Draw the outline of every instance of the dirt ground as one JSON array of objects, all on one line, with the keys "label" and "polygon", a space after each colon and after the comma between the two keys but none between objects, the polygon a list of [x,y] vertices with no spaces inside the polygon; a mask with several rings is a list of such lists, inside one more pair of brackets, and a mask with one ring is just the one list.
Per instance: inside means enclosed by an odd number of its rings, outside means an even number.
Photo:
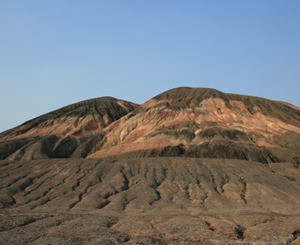
[{"label": "dirt ground", "polygon": [[96,159],[50,159],[26,161],[0,161],[0,244],[299,244],[300,226],[300,212],[299,169],[293,163],[276,163],[268,164],[239,160],[180,158],[161,158],[120,160]]}]

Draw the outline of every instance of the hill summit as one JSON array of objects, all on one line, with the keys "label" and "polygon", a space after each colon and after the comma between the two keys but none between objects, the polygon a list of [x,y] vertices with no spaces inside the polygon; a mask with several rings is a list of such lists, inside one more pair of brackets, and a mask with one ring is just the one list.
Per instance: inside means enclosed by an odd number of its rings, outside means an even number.
[{"label": "hill summit", "polygon": [[224,93],[214,89],[181,87],[172,89],[160,94],[140,105],[110,97],[106,97],[80,102],[54,111],[31,120],[15,128],[0,134],[0,159],[25,160],[48,158],[101,158],[108,157],[113,158],[176,157],[215,158],[240,159],[266,163],[291,161],[299,164],[300,142],[300,112],[297,108],[286,103],[255,97]]}]

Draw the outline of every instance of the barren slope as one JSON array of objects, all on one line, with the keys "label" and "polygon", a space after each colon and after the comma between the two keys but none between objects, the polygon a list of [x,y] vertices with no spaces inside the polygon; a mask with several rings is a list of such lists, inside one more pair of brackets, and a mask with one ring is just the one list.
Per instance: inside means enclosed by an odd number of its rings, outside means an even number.
[{"label": "barren slope", "polygon": [[76,158],[101,158],[105,157],[138,158],[163,156],[180,157],[194,157],[240,159],[265,163],[274,162],[293,162],[299,165],[300,159],[300,112],[297,107],[285,103],[254,97],[223,93],[217,90],[202,88],[184,88],[168,90],[139,106],[133,103],[107,97],[81,102],[44,115],[27,122],[18,127],[0,134],[0,159],[8,159],[12,160],[71,157]]},{"label": "barren slope", "polygon": [[88,155],[88,158],[98,158],[123,154],[122,158],[138,157],[175,156],[242,159],[267,163],[272,162],[285,161],[300,162],[300,111],[293,107],[278,102],[260,98],[230,94],[226,94],[216,90],[200,88],[176,88],[163,93],[151,99],[129,114],[105,128],[103,142],[96,152]]},{"label": "barren slope", "polygon": [[140,106],[133,103],[107,97],[81,102],[41,116],[0,134],[0,160],[0,178],[0,243],[7,244],[201,244],[295,244],[300,243],[300,174],[299,170],[300,156],[300,109],[288,104],[254,97],[228,94],[212,89],[197,88],[178,88],[162,93]]},{"label": "barren slope", "polygon": [[52,243],[75,244],[144,244],[221,244],[251,244],[255,241],[267,244],[287,244],[298,239],[300,228],[300,211],[299,170],[291,163],[273,163],[268,166],[260,163],[240,160],[202,159],[188,158],[149,158],[124,160],[52,159],[29,161],[2,161],[0,167],[0,193],[2,209],[0,223],[0,240],[5,244],[29,243],[34,244]]},{"label": "barren slope", "polygon": [[0,159],[26,159],[57,158],[74,156],[77,157],[83,157],[87,154],[86,149],[90,150],[102,137],[101,133],[105,127],[132,111],[139,105],[110,97],[102,97],[100,98],[84,101],[64,107],[31,120],[17,127],[0,134]]}]

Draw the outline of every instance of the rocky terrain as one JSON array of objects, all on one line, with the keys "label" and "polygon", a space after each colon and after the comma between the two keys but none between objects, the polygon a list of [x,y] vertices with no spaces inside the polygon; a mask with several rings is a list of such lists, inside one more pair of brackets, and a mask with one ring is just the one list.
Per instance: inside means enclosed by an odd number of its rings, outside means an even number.
[{"label": "rocky terrain", "polygon": [[0,158],[11,160],[27,160],[47,158],[99,158],[123,155],[122,158],[153,157],[194,157],[240,159],[266,163],[273,162],[284,162],[288,161],[299,163],[300,141],[300,112],[297,108],[284,103],[260,98],[223,93],[214,89],[191,88],[177,88],[163,93],[140,105],[107,97],[82,102],[57,110],[34,119],[6,132],[0,134]]},{"label": "rocky terrain", "polygon": [[274,163],[267,165],[259,163],[240,160],[231,160],[184,158],[149,158],[145,159],[102,160],[96,159],[59,159],[24,161],[1,161],[1,227],[0,237],[3,244],[124,244],[221,244],[255,244],[288,244],[298,239],[300,226],[299,217],[300,210],[299,171],[292,163]]},{"label": "rocky terrain", "polygon": [[108,97],[85,101],[65,107],[41,116],[0,134],[0,223],[0,244],[296,244],[300,243],[300,112],[299,108],[288,103],[241,95],[227,94],[212,89],[194,88],[178,88],[164,92],[141,105]]},{"label": "rocky terrain", "polygon": [[211,89],[177,88],[161,94],[148,101],[125,117],[107,127],[102,146],[93,153],[89,154],[87,158],[98,158],[126,153],[128,157],[139,157],[174,156],[220,158],[241,159],[266,163],[270,162],[289,161],[299,163],[300,141],[300,111],[286,105],[282,103],[254,97],[227,94]]},{"label": "rocky terrain", "polygon": [[[96,146],[98,141],[102,139],[102,133],[103,129],[115,121],[119,119],[135,109],[139,105],[110,97],[103,97],[101,98],[84,101],[71,105],[62,108],[28,121],[17,127],[0,134],[0,159],[12,159],[17,160],[24,159],[28,160],[35,159],[52,158],[83,157],[87,154],[83,145],[88,145],[89,150]],[[74,151],[77,149],[76,154]]]}]

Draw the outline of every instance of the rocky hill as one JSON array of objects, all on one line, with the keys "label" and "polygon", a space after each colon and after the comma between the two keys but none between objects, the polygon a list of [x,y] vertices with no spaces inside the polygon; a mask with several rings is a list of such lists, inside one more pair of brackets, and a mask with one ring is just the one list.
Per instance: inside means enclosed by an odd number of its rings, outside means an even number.
[{"label": "rocky hill", "polygon": [[300,163],[300,111],[291,105],[265,99],[254,97],[223,93],[217,90],[202,88],[187,88],[183,87],[167,91],[149,100],[140,106],[133,103],[106,97],[78,103],[58,110],[36,118],[0,135],[0,158],[9,160],[72,157],[94,158],[113,157],[129,158],[146,157],[187,157],[240,159],[265,163],[290,161],[290,162]]},{"label": "rocky hill", "polygon": [[158,95],[141,105],[109,97],[105,97],[81,102],[48,113],[0,134],[0,203],[0,243],[8,244],[225,244],[299,244],[300,228],[300,109],[287,103],[254,97],[223,93],[217,90],[202,88],[176,88]]},{"label": "rocky hill", "polygon": [[[135,109],[139,105],[126,101],[120,100],[110,97],[100,98],[84,101],[64,107],[26,122],[19,126],[0,134],[0,159],[12,159],[17,160],[24,159],[29,160],[33,159],[52,158],[62,158],[71,157],[75,150],[81,146],[90,142],[94,143],[95,139],[101,138],[103,129],[115,121],[119,119]],[[78,154],[79,157],[85,156],[84,148]]]},{"label": "rocky hill", "polygon": [[282,103],[254,97],[226,94],[216,90],[197,88],[177,88],[161,94],[151,99],[129,114],[106,128],[103,143],[95,153],[89,154],[87,158],[98,158],[126,153],[121,157],[140,157],[173,156],[240,159],[267,163],[271,162],[286,161],[299,162],[300,144],[300,111]]}]

